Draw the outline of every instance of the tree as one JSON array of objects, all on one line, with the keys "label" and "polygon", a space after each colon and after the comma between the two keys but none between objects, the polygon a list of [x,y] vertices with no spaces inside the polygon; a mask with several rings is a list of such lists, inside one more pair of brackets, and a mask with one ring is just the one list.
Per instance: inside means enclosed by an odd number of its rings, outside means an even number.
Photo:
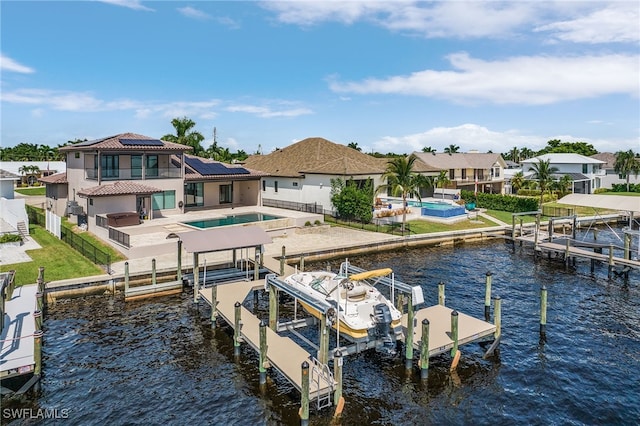
[{"label": "tree", "polygon": [[555,139],[547,142],[547,146],[538,152],[538,155],[549,153],[574,153],[586,156],[590,156],[598,153],[598,151],[594,148],[592,144],[588,144],[584,142],[563,142],[559,139]]},{"label": "tree", "polygon": [[513,147],[510,152],[509,155],[509,159],[514,162],[517,163],[521,162],[520,161],[520,151],[517,147]]},{"label": "tree", "polygon": [[518,171],[518,172],[514,174],[511,178],[511,182],[512,192],[513,193],[517,194],[518,190],[522,188],[523,188],[525,179],[522,171]]},{"label": "tree", "polygon": [[571,176],[565,174],[560,179],[555,182],[555,188],[558,192],[560,197],[572,192],[571,189],[573,182],[573,178],[572,180]]},{"label": "tree", "polygon": [[362,148],[358,146],[358,143],[356,142],[350,142],[347,146],[350,148],[354,149],[360,152],[362,151]]},{"label": "tree", "polygon": [[429,146],[427,147],[423,147],[422,149],[422,152],[427,153],[434,153],[438,150]]},{"label": "tree", "polygon": [[331,179],[331,201],[338,214],[339,217],[349,220],[358,220],[364,223],[369,223],[372,219],[373,192],[371,180],[368,180],[362,188],[358,188],[358,185],[351,179],[345,183],[341,178]]},{"label": "tree", "polygon": [[528,148],[525,147],[520,150],[520,159],[522,160],[530,158],[536,155],[536,152]]},{"label": "tree", "polygon": [[534,171],[533,178],[538,181],[538,186],[541,192],[540,197],[540,207],[542,207],[544,194],[550,187],[553,181],[552,175],[558,171],[558,169],[550,166],[550,160],[542,160],[540,159],[537,164],[535,163],[532,164],[532,170]]},{"label": "tree", "polygon": [[444,148],[444,152],[450,154],[454,153],[458,153],[460,148],[459,146],[452,144],[451,143],[448,147]]},{"label": "tree", "polygon": [[170,134],[165,135],[161,139],[171,142],[177,143],[190,146],[193,148],[193,155],[200,156],[206,153],[201,144],[201,143],[205,138],[201,133],[191,130],[196,124],[194,121],[186,117],[174,118],[171,122],[176,131],[176,135]]},{"label": "tree", "polygon": [[636,178],[640,172],[640,160],[632,150],[626,151],[620,151],[616,153],[616,159],[614,165],[614,169],[621,177],[626,179],[626,189],[629,193],[630,183],[630,175],[634,174]]},{"label": "tree", "polygon": [[413,153],[408,157],[397,157],[392,159],[387,162],[387,167],[382,176],[383,181],[388,183],[381,185],[376,189],[375,193],[385,192],[390,191],[393,196],[401,196],[403,209],[402,230],[404,233],[406,220],[406,198],[414,196],[421,202],[419,187],[426,185],[428,181],[423,175],[413,171],[414,164],[417,158]]},{"label": "tree", "polygon": [[442,188],[442,197],[444,200],[444,190],[445,186],[449,184],[450,180],[448,176],[448,172],[445,170],[441,170],[435,181],[437,186],[441,188]]}]

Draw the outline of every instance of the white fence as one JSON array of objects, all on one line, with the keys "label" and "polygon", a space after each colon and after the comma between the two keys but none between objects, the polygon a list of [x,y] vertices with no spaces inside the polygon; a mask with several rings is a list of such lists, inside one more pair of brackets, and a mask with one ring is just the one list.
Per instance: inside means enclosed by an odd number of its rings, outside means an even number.
[{"label": "white fence", "polygon": [[61,237],[61,217],[56,215],[47,209],[46,214],[46,230],[54,235],[60,239]]}]

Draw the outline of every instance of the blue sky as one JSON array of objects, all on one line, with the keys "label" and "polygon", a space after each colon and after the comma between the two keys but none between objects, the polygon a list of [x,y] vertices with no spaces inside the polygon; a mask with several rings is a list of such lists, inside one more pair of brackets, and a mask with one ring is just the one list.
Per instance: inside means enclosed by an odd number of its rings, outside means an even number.
[{"label": "blue sky", "polygon": [[106,1],[1,1],[1,135],[3,147],[25,142],[56,146],[69,140],[98,138],[131,131],[156,138],[172,132],[171,119],[186,116],[197,122],[196,129],[206,137],[205,147],[211,144],[215,126],[219,146],[267,153],[307,137],[320,136],[339,143],[357,142],[364,151],[408,153],[428,145],[441,152],[452,143],[468,150],[504,152],[515,146],[539,150],[551,139],[591,142],[598,151],[640,150],[640,3],[636,1],[610,2],[471,1],[427,2],[355,1],[291,2],[159,1],[110,0]]}]

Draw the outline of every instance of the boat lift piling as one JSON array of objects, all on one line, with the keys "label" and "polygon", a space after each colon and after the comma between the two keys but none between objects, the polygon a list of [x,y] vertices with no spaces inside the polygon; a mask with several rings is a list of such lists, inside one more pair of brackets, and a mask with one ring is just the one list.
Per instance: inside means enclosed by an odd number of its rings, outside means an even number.
[{"label": "boat lift piling", "polygon": [[542,285],[540,293],[540,338],[541,342],[546,342],[546,333],[547,311],[547,289],[545,285]]},{"label": "boat lift piling", "polygon": [[486,274],[485,283],[485,296],[484,311],[485,321],[490,322],[491,302],[491,294],[492,278],[492,274],[489,270]]}]

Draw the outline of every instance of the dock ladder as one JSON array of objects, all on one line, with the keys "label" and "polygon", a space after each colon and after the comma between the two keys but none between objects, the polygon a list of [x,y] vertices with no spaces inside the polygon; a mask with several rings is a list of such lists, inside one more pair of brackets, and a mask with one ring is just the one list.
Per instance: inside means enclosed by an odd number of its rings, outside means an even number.
[{"label": "dock ladder", "polygon": [[310,357],[311,359],[313,373],[311,374],[315,387],[317,405],[317,409],[319,410],[332,405],[332,397],[335,385],[334,377],[328,365],[320,363],[315,357]]}]

